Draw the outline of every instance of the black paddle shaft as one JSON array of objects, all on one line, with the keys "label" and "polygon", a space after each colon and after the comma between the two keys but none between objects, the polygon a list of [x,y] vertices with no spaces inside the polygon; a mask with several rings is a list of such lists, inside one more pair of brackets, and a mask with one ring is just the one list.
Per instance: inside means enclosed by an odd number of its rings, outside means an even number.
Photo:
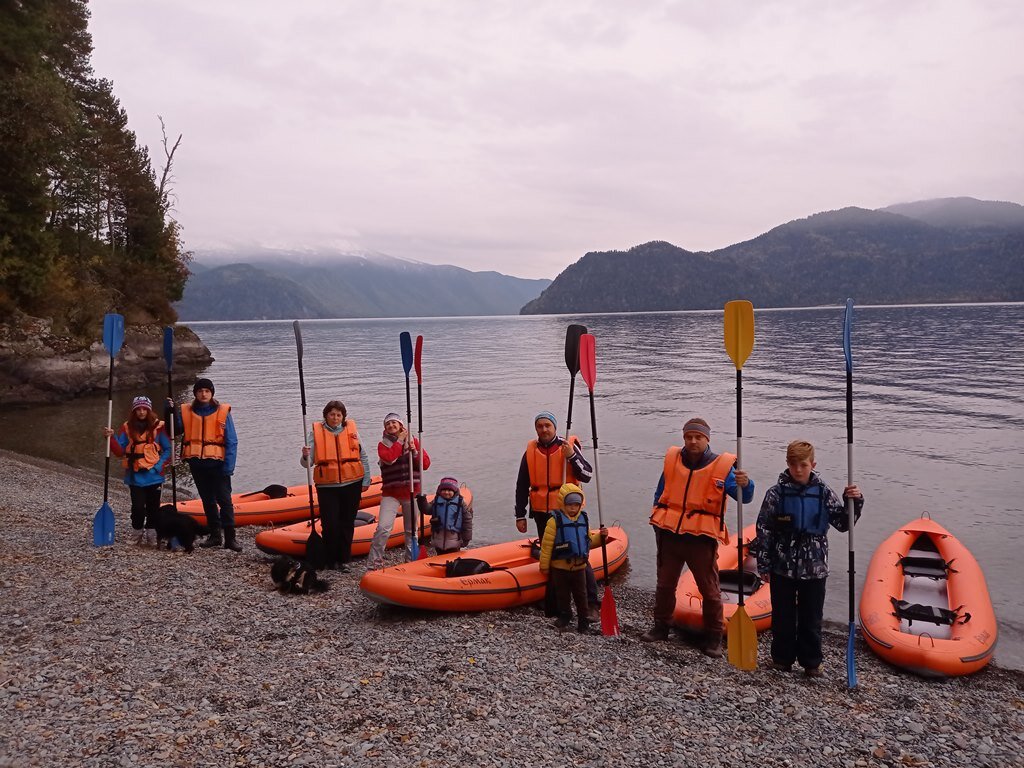
[{"label": "black paddle shaft", "polygon": [[[307,440],[307,404],[304,383],[303,360],[303,345],[299,323],[296,319],[293,324],[296,343],[301,405],[303,420],[303,434],[304,444]],[[307,467],[307,485],[310,514],[311,538],[316,534],[315,527],[315,510],[313,496],[313,489],[308,465]],[[307,462],[313,457],[308,457]]]},{"label": "black paddle shaft", "polygon": [[[169,420],[169,428],[171,447],[170,467],[172,482],[172,505],[177,512],[176,484],[175,453],[175,443],[174,406],[172,405],[170,409]],[[168,362],[167,369],[168,399],[173,400],[172,368],[170,362]]]},{"label": "black paddle shaft", "polygon": [[[596,412],[593,391],[589,390],[589,400],[595,460],[595,468],[598,462],[599,445],[596,421]],[[605,537],[602,535],[601,540],[602,558],[604,574],[604,578],[608,580],[608,563]],[[600,496],[599,498],[598,510],[599,512],[599,527],[603,528],[603,521],[601,513]]]},{"label": "black paddle shaft", "polygon": [[[740,572],[740,584],[738,602],[740,608],[744,607],[744,588],[742,576],[744,565],[743,551],[742,506],[743,489],[737,485],[738,517],[737,523],[739,528],[737,533],[738,545],[738,561],[737,566]],[[738,453],[737,458],[737,468],[740,468],[741,458],[739,454],[742,437],[742,368],[736,368],[736,432]]]},{"label": "black paddle shaft", "polygon": [[[854,604],[855,600],[855,551],[853,545],[853,528],[854,522],[852,509],[848,513],[849,538],[848,557],[848,563],[849,621],[852,627],[855,620]],[[853,394],[852,369],[848,367],[846,373],[847,392],[846,397],[847,436],[849,459],[849,483],[852,484],[852,457],[853,435]],[[847,500],[848,506],[855,503],[851,500]]]}]

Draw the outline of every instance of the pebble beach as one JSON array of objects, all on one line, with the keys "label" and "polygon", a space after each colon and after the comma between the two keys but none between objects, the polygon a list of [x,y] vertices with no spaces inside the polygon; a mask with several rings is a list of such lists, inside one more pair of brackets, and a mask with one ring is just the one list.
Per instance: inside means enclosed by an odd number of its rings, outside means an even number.
[{"label": "pebble beach", "polygon": [[536,607],[479,614],[429,614],[379,605],[360,594],[361,558],[350,573],[323,573],[332,588],[322,595],[281,595],[272,588],[268,558],[252,544],[256,529],[240,528],[241,555],[222,549],[172,553],[129,544],[128,497],[119,477],[111,477],[111,500],[118,522],[114,547],[92,547],[92,519],[103,500],[103,477],[47,461],[0,450],[0,766],[496,766],[843,766],[1024,766],[1024,673],[993,666],[965,679],[925,680],[897,671],[857,645],[858,689],[847,690],[845,668],[846,627],[827,631],[825,673],[821,680],[767,669],[769,637],[761,636],[758,671],[745,673],[681,640],[645,645],[638,637],[650,625],[652,591],[612,578],[623,638],[558,632]]}]

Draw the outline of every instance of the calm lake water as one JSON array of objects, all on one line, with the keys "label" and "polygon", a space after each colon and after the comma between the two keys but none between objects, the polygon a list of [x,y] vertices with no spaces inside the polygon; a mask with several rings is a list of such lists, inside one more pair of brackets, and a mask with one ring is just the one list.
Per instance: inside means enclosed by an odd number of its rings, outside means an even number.
[{"label": "calm lake water", "polygon": [[[431,488],[445,474],[471,485],[476,497],[476,543],[515,539],[513,491],[520,459],[537,411],[553,410],[563,433],[570,378],[563,362],[566,325],[583,322],[597,338],[596,398],[604,521],[623,525],[631,537],[629,581],[654,589],[654,545],[647,519],[666,446],[680,443],[680,426],[690,416],[701,415],[713,425],[712,449],[735,450],[735,369],[724,349],[721,311],[616,315],[304,321],[304,363],[310,418],[317,417],[327,399],[342,398],[372,451],[387,411],[406,412],[399,332],[424,335],[423,441],[434,462],[426,481]],[[855,530],[859,581],[876,546],[901,524],[927,511],[967,544],[984,567],[1002,630],[997,654],[1000,664],[1024,669],[1024,601],[1017,562],[1022,541],[1024,456],[1024,305],[857,307],[854,326],[855,479],[866,495],[865,516]],[[757,311],[755,348],[743,371],[743,463],[758,485],[754,503],[745,507],[745,521],[753,521],[764,493],[784,467],[785,444],[799,437],[815,443],[819,472],[837,490],[846,482],[845,367],[841,343],[842,307],[821,309]],[[217,359],[205,374],[214,379],[219,399],[231,403],[240,441],[235,490],[255,490],[271,483],[302,484],[307,476],[298,463],[302,426],[294,337],[290,322],[191,323]],[[103,467],[103,445],[97,434],[106,417],[106,400],[101,396],[52,407],[0,412],[0,445],[85,466]],[[846,537],[834,532],[826,618],[845,623],[847,616]],[[585,383],[578,377],[572,425],[592,456],[591,424]],[[57,453],[45,436],[70,431],[69,449]],[[122,418],[134,392],[116,395],[115,419]],[[597,501],[592,482],[587,505],[596,520]]]}]

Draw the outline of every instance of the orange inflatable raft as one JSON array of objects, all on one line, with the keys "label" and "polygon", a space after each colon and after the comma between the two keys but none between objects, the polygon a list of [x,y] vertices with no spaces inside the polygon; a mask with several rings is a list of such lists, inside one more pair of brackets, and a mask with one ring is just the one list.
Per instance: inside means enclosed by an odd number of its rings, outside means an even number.
[{"label": "orange inflatable raft", "polygon": [[[255,536],[255,544],[261,550],[269,554],[285,554],[300,558],[305,557],[307,541],[310,535],[310,520],[261,532]],[[357,514],[351,551],[351,555],[365,555],[369,553],[373,537],[376,532],[380,506],[362,508]],[[404,520],[400,514],[395,520],[386,547],[391,548],[402,545],[404,539]],[[471,502],[473,493],[464,485],[460,490],[464,499]],[[425,534],[429,536],[431,532],[429,515],[424,522]],[[318,518],[314,524],[317,532],[321,533],[321,524]],[[433,498],[432,494],[427,497],[429,503]],[[305,511],[308,516],[308,503]]]},{"label": "orange inflatable raft", "polygon": [[[257,525],[277,525],[300,521],[309,517],[309,507],[308,486],[304,484],[289,487],[278,485],[271,485],[261,491],[233,494],[232,497],[235,513],[236,526]],[[372,484],[363,490],[360,507],[365,508],[380,504],[381,494],[380,477],[374,477]],[[178,503],[178,510],[204,524],[206,520],[201,499],[195,499]],[[315,485],[313,489],[314,512],[319,515]]]},{"label": "orange inflatable raft", "polygon": [[[756,536],[756,524],[751,524],[743,530],[744,564],[742,571],[737,568],[738,549],[735,544],[719,545],[717,559],[723,603],[724,620],[726,624],[737,610],[741,585],[744,591],[745,610],[753,622],[757,633],[771,628],[772,610],[769,585],[758,577],[756,559],[750,553],[750,543]],[[676,602],[672,623],[676,626],[699,632],[703,630],[702,599],[691,571],[687,569],[679,580],[676,592]]]},{"label": "orange inflatable raft", "polygon": [[[414,608],[444,611],[480,611],[509,608],[541,600],[545,593],[547,574],[541,574],[532,539],[524,539],[465,550],[458,553],[442,555],[366,573],[360,583],[360,589],[372,599],[378,602]],[[607,545],[608,573],[614,573],[627,559],[628,537],[621,527],[610,527]],[[466,576],[446,576],[446,564],[459,558],[471,558],[486,563],[489,571]],[[605,578],[601,546],[590,551],[590,562],[598,579]]]},{"label": "orange inflatable raft", "polygon": [[930,677],[960,676],[978,671],[991,661],[997,640],[997,627],[994,611],[981,567],[965,546],[941,525],[926,516],[902,526],[879,546],[870,563],[860,603],[861,631],[871,650],[888,662],[920,675]]}]

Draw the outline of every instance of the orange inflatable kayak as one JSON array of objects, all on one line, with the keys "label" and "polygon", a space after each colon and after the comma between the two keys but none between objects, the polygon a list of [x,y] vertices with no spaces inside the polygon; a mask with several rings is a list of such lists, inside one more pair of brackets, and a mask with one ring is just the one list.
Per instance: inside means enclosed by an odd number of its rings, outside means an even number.
[{"label": "orange inflatable kayak", "polygon": [[[533,539],[523,539],[460,551],[365,573],[360,583],[360,589],[372,599],[382,603],[437,611],[482,611],[514,607],[541,600],[545,594],[547,575],[540,572],[539,561],[532,551]],[[627,561],[628,537],[621,527],[610,527],[607,545],[608,573],[613,573]],[[482,561],[487,571],[465,576],[446,576],[446,564],[459,558]],[[590,562],[598,579],[605,578],[601,546],[590,551]]]},{"label": "orange inflatable kayak", "polygon": [[[308,519],[302,522],[269,530],[262,531],[255,536],[255,544],[261,550],[269,554],[286,554],[300,559],[305,556],[307,541],[310,535],[310,523]],[[369,553],[373,537],[376,532],[380,506],[362,508],[357,515],[351,551],[351,555],[365,555]],[[404,541],[404,520],[400,514],[395,520],[386,547],[391,548],[402,545]],[[461,493],[466,500],[472,502],[472,493],[468,487],[462,486]],[[424,522],[425,534],[429,536],[431,532],[430,520],[428,516]],[[314,522],[317,533],[321,533],[321,524],[319,518]],[[427,497],[429,503],[433,498],[432,494]],[[305,511],[308,516],[308,503]]]},{"label": "orange inflatable kayak", "polygon": [[926,677],[961,676],[980,670],[991,661],[997,640],[997,627],[995,615],[982,569],[968,549],[941,525],[926,516],[902,526],[879,546],[870,562],[860,603],[861,630],[868,646],[879,656],[890,663]]},{"label": "orange inflatable kayak", "polygon": [[[232,498],[235,512],[236,526],[257,525],[278,525],[308,519],[309,513],[308,485],[304,484],[293,486],[271,485],[261,491],[233,494]],[[380,476],[372,477],[372,484],[363,490],[360,507],[364,508],[379,505],[381,497]],[[206,520],[201,499],[178,502],[178,510],[204,524]],[[314,513],[318,515],[316,488],[314,484],[313,491]]]},{"label": "orange inflatable kayak", "polygon": [[[758,578],[756,560],[750,553],[750,543],[756,536],[756,524],[751,524],[743,530],[744,566],[741,572],[737,567],[738,549],[735,544],[719,545],[717,559],[723,604],[724,620],[726,624],[737,610],[741,583],[744,589],[745,610],[759,633],[771,628],[772,609],[769,584]],[[672,623],[677,626],[696,631],[703,631],[702,599],[691,571],[687,568],[677,583],[676,602]]]}]

